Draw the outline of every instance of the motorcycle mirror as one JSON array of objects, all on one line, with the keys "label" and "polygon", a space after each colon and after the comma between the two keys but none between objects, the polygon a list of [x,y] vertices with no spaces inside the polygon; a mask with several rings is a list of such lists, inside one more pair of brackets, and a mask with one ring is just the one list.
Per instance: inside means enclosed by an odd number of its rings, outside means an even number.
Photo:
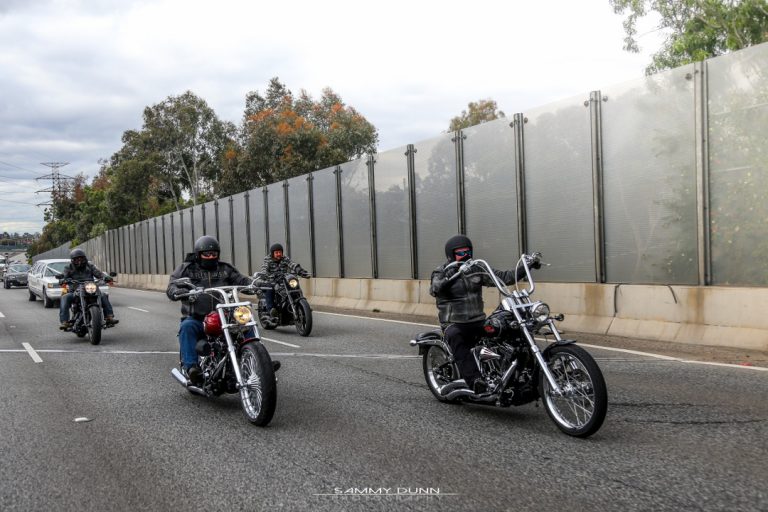
[{"label": "motorcycle mirror", "polygon": [[118,275],[117,272],[111,271],[110,273],[109,271],[109,276],[114,277],[116,277]]}]

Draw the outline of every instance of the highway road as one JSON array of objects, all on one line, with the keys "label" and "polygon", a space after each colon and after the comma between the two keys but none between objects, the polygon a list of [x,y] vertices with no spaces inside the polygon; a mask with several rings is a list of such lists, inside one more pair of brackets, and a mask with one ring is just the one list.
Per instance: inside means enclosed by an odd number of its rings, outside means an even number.
[{"label": "highway road", "polygon": [[120,325],[105,332],[99,347],[58,329],[57,311],[28,301],[26,288],[0,291],[0,511],[54,510],[498,510],[768,511],[768,372],[758,369],[688,363],[589,347],[605,373],[609,394],[609,412],[602,430],[587,440],[568,438],[557,429],[541,407],[530,405],[507,409],[437,403],[424,384],[420,360],[407,341],[427,325],[317,312],[312,337],[301,338],[289,327],[261,333],[273,358],[280,360],[277,412],[267,429],[248,424],[235,394],[209,400],[187,393],[169,374],[178,359],[179,304],[170,302],[162,293],[115,288],[110,292]]}]

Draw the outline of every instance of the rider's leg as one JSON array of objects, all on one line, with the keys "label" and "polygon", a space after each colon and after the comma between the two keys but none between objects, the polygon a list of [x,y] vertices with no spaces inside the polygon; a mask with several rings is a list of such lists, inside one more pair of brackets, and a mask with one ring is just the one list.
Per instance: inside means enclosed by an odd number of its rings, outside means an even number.
[{"label": "rider's leg", "polygon": [[198,362],[198,357],[195,349],[197,340],[204,336],[203,323],[191,317],[186,317],[181,322],[178,336],[179,340],[183,366],[187,369],[192,366],[196,366]]},{"label": "rider's leg", "polygon": [[114,324],[118,323],[118,320],[114,319],[114,312],[108,295],[105,294],[101,296],[103,310],[104,310],[105,319],[107,323]]},{"label": "rider's leg", "polygon": [[480,378],[481,375],[471,351],[475,344],[477,339],[477,331],[482,328],[483,321],[464,324],[451,324],[445,331],[444,339],[453,352],[461,377],[465,380],[468,386],[472,388],[476,379]]},{"label": "rider's leg", "polygon": [[69,319],[69,311],[72,303],[73,297],[73,293],[67,293],[62,295],[60,302],[60,312],[59,310],[60,323],[63,324],[68,323]]}]

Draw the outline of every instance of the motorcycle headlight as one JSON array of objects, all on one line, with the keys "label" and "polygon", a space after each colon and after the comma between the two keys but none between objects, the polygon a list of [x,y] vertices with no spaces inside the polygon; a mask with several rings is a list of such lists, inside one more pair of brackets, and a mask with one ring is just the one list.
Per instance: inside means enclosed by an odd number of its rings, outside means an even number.
[{"label": "motorcycle headlight", "polygon": [[235,320],[238,324],[243,325],[251,321],[253,317],[251,310],[246,306],[238,306],[234,311],[233,316]]},{"label": "motorcycle headlight", "polygon": [[298,280],[294,278],[293,278],[288,281],[289,288],[297,288],[299,284]]},{"label": "motorcycle headlight", "polygon": [[85,284],[85,289],[86,293],[92,294],[96,293],[97,289],[97,285],[93,282],[89,282]]},{"label": "motorcycle headlight", "polygon": [[535,307],[532,313],[533,318],[537,322],[545,322],[549,318],[550,314],[550,310],[549,306],[545,303],[541,303]]}]

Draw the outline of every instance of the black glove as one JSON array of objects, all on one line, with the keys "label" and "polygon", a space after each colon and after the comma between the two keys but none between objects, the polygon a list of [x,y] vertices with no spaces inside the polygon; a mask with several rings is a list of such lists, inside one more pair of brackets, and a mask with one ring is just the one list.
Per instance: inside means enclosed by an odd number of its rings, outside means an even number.
[{"label": "black glove", "polygon": [[305,278],[310,278],[311,276],[310,272],[306,271],[307,270],[302,270],[299,275],[300,277]]},{"label": "black glove", "polygon": [[540,269],[542,265],[541,262],[541,254],[537,252],[531,255],[528,259],[528,263],[530,268],[536,269]]},{"label": "black glove", "polygon": [[104,281],[108,283],[111,282],[115,281],[114,280],[111,276],[107,275],[104,277]]},{"label": "black glove", "polygon": [[457,265],[446,268],[443,273],[446,279],[450,279],[452,277],[458,272],[460,267]]}]

